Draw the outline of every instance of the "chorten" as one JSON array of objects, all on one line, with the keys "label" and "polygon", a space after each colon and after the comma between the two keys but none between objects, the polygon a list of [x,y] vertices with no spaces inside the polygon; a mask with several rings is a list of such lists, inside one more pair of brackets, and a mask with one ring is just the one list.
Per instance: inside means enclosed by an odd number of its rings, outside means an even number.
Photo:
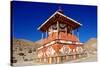
[{"label": "chorten", "polygon": [[[80,42],[79,37],[79,33],[78,29],[83,25],[73,19],[63,14],[65,13],[60,9],[58,9],[55,13],[48,18],[38,29],[39,30],[42,32],[43,32],[42,35],[42,46],[37,49],[38,59],[39,62],[43,62],[51,64],[52,63],[59,63],[69,60],[76,59],[84,55],[85,51],[84,46],[84,44]],[[77,34],[75,35],[74,33],[76,30]],[[45,39],[44,37],[45,35]]]}]

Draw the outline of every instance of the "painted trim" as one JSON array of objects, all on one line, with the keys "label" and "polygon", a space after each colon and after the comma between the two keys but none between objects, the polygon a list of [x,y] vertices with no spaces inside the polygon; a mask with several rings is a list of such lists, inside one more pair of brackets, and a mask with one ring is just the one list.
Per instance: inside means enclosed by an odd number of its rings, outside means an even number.
[{"label": "painted trim", "polygon": [[[71,41],[59,40],[60,43],[73,44],[79,45],[77,44],[82,45],[84,43],[75,42],[74,44],[73,41]],[[45,45],[46,47],[56,43],[56,39],[55,41],[53,41]],[[43,48],[44,47],[42,46],[37,49],[39,50]]]}]

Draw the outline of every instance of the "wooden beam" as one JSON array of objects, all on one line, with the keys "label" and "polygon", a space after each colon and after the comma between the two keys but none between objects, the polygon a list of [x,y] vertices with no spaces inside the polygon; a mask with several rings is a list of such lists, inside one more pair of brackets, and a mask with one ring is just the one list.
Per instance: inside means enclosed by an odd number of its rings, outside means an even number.
[{"label": "wooden beam", "polygon": [[57,20],[57,39],[59,39],[59,22]]}]

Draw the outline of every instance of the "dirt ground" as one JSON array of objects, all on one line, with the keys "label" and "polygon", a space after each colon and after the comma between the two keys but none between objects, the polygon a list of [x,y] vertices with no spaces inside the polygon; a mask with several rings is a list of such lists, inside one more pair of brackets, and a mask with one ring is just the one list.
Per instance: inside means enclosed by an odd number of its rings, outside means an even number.
[{"label": "dirt ground", "polygon": [[[69,61],[62,63],[63,64],[71,63],[75,63],[88,62],[96,62],[97,60],[97,54],[96,53],[94,54],[88,54],[88,56],[86,57],[75,60]],[[30,62],[20,63],[13,64],[15,65],[12,67],[21,66],[31,66],[34,65],[32,66],[37,65],[42,65],[44,63],[38,63],[34,61]],[[47,64],[46,63],[46,65],[47,65]]]}]

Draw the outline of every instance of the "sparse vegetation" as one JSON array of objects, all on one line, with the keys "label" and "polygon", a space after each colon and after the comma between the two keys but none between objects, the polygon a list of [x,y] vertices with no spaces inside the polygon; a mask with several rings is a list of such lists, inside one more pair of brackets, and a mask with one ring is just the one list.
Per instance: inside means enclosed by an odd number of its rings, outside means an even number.
[{"label": "sparse vegetation", "polygon": [[24,59],[24,61],[28,61],[28,59]]},{"label": "sparse vegetation", "polygon": [[28,52],[28,53],[32,53],[32,52],[31,48]]},{"label": "sparse vegetation", "polygon": [[17,63],[17,60],[13,60],[13,63]]},{"label": "sparse vegetation", "polygon": [[23,56],[24,56],[24,53],[18,53],[18,55]]}]

